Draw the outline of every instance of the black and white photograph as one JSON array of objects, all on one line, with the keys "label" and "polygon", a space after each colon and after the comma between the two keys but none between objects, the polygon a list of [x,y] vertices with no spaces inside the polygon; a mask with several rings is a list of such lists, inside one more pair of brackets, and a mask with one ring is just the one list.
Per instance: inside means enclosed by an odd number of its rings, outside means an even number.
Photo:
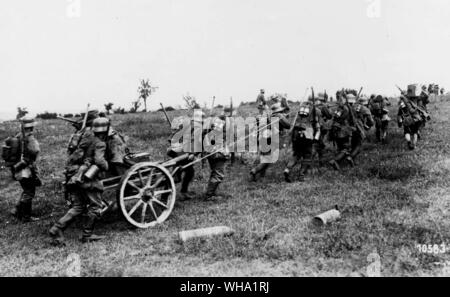
[{"label": "black and white photograph", "polygon": [[450,92],[449,58],[450,52],[450,2],[446,0],[313,0],[129,0],[25,0],[0,3],[0,145],[0,277],[166,277],[171,294],[190,296],[243,294],[268,296],[282,289],[274,278],[325,277],[450,277]]}]

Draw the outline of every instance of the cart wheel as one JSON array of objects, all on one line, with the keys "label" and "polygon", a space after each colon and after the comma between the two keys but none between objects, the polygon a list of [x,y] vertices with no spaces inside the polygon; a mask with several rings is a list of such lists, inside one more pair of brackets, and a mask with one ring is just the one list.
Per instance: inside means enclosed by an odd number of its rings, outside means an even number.
[{"label": "cart wheel", "polygon": [[134,165],[125,173],[120,182],[119,189],[117,193],[117,201],[122,214],[129,223],[139,228],[148,228],[164,222],[168,218],[172,211],[175,203],[176,195],[176,189],[174,181],[168,170],[160,165],[150,162],[143,162]]}]

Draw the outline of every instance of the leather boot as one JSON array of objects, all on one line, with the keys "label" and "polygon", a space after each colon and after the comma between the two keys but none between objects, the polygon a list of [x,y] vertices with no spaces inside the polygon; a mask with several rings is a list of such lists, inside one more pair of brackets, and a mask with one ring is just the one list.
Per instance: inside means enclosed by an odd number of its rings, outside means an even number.
[{"label": "leather boot", "polygon": [[255,182],[257,181],[256,172],[255,174],[254,170],[251,170],[250,173],[250,181]]},{"label": "leather boot", "polygon": [[23,203],[23,212],[22,221],[25,222],[32,222],[39,221],[39,218],[34,217],[31,215],[32,209],[32,201],[28,201],[28,202]]},{"label": "leather boot", "polygon": [[218,196],[216,192],[218,187],[220,183],[214,182],[209,182],[207,188],[207,189],[204,200],[212,200]]},{"label": "leather boot", "polygon": [[284,175],[285,182],[289,183],[293,182],[292,181],[290,177],[290,171],[287,169],[285,169],[283,173]]},{"label": "leather boot", "polygon": [[105,238],[105,236],[102,236],[93,234],[94,227],[97,219],[95,216],[89,215],[87,216],[84,227],[83,234],[81,238],[81,240],[83,243],[96,241],[101,240]]},{"label": "leather boot", "polygon": [[20,200],[10,212],[10,214],[20,220],[21,218],[22,220],[23,213],[22,209],[23,209],[22,203]]},{"label": "leather boot", "polygon": [[55,225],[54,225],[50,228],[49,233],[52,239],[52,245],[60,246],[64,246],[65,244],[64,240],[63,231]]}]

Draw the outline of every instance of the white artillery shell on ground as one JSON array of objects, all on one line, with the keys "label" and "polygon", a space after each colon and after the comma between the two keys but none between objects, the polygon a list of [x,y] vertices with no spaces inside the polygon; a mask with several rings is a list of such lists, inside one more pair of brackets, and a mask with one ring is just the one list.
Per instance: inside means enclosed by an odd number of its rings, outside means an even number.
[{"label": "white artillery shell on ground", "polygon": [[313,223],[318,226],[322,226],[339,219],[341,215],[339,211],[335,209],[332,209],[317,216],[313,218]]},{"label": "white artillery shell on ground", "polygon": [[220,235],[230,235],[234,233],[234,230],[226,226],[218,226],[214,227],[211,227],[198,229],[182,231],[179,232],[179,236],[182,241],[185,242],[190,239],[202,237],[210,237]]}]

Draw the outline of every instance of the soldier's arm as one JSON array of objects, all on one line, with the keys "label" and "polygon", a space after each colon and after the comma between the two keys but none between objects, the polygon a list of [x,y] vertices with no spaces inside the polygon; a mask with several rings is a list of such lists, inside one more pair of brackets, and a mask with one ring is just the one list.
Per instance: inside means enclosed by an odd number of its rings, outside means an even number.
[{"label": "soldier's arm", "polygon": [[365,108],[366,125],[370,128],[370,127],[374,126],[374,122],[373,117],[369,109],[367,108]]},{"label": "soldier's arm", "polygon": [[94,164],[98,166],[101,170],[106,171],[109,169],[109,166],[105,156],[106,152],[106,143],[102,141],[100,141],[95,144],[94,163]]},{"label": "soldier's arm", "polygon": [[82,136],[82,138],[79,145],[75,150],[74,152],[69,155],[69,163],[75,164],[80,163],[84,160],[83,159],[85,152],[88,148],[90,144],[91,140],[86,133]]}]

